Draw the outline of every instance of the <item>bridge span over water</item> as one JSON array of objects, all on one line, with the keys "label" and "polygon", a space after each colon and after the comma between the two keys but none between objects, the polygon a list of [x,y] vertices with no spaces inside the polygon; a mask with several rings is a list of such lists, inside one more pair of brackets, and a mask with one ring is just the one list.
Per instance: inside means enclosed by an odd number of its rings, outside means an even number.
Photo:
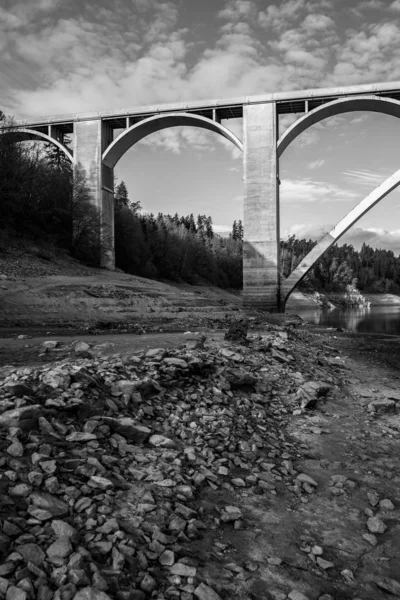
[{"label": "bridge span over water", "polygon": [[[315,89],[235,98],[135,107],[121,110],[48,116],[17,123],[13,133],[19,141],[42,140],[56,144],[75,165],[79,165],[85,172],[94,203],[99,207],[103,224],[101,244],[102,248],[101,265],[109,269],[115,268],[113,206],[114,167],[123,154],[136,143],[151,133],[174,126],[196,126],[216,133],[226,138],[243,152],[244,209],[243,296],[245,306],[275,311],[283,310],[289,294],[323,253],[336,241],[365,213],[400,184],[400,169],[365,198],[328,233],[321,240],[288,278],[283,281],[279,267],[279,246],[280,234],[279,211],[279,158],[292,141],[310,126],[331,116],[354,111],[372,111],[400,118],[400,82],[392,82],[323,89]],[[299,119],[280,136],[279,131],[279,116],[290,113],[300,114]],[[243,118],[243,137],[241,142],[224,123],[233,118]],[[66,136],[72,136],[72,150],[65,145]]]}]

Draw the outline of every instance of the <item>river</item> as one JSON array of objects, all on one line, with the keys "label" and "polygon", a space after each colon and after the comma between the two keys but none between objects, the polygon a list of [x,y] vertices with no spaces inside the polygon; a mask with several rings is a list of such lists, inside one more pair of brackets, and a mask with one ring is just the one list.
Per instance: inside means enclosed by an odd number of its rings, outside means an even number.
[{"label": "river", "polygon": [[316,324],[328,327],[341,328],[360,333],[380,333],[396,335],[400,335],[400,306],[374,306],[368,307],[323,309],[311,307],[299,307],[293,306],[286,309],[287,314],[297,314],[304,320],[312,324]]}]

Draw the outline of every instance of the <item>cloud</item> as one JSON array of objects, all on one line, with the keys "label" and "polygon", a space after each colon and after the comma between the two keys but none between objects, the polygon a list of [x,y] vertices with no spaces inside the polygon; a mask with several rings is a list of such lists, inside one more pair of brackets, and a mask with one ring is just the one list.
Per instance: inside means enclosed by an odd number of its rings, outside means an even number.
[{"label": "cloud", "polygon": [[299,223],[285,229],[282,234],[282,239],[295,235],[299,239],[305,239],[318,240],[322,238],[324,234],[332,229],[333,224],[313,225]]},{"label": "cloud", "polygon": [[365,229],[356,227],[357,228],[350,229],[341,239],[339,243],[343,244],[345,243],[353,245],[354,247],[358,249],[365,243],[374,248],[391,250],[396,254],[400,254],[400,229],[393,230],[389,230],[382,228],[369,228]]},{"label": "cloud", "polygon": [[344,189],[337,185],[329,182],[316,181],[307,178],[303,179],[287,179],[283,180],[280,189],[280,198],[283,203],[291,203],[336,202],[346,202],[360,199],[360,195],[353,191]]},{"label": "cloud", "polygon": [[396,12],[400,12],[400,0],[394,0],[390,5],[390,9]]},{"label": "cloud", "polygon": [[384,173],[367,170],[347,170],[343,172],[344,178],[351,183],[356,184],[363,187],[367,187],[371,189],[371,191],[376,187],[383,183],[392,173],[389,170]]},{"label": "cloud", "polygon": [[309,162],[307,165],[307,168],[311,170],[319,168],[325,164],[325,159],[317,159],[317,160]]}]

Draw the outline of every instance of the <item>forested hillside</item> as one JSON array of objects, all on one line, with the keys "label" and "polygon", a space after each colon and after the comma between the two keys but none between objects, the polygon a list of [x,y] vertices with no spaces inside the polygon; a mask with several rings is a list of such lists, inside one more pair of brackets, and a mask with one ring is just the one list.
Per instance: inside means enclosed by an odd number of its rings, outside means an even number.
[{"label": "forested hillside", "polygon": [[[302,282],[301,287],[305,289],[329,292],[343,290],[348,283],[355,283],[358,289],[365,292],[378,293],[400,293],[400,257],[395,255],[391,250],[374,249],[364,243],[360,251],[355,250],[353,246],[346,244],[339,246],[335,245],[322,256]],[[286,278],[314,246],[317,242],[310,240],[298,239],[293,235],[287,240],[281,242],[281,261],[283,274]]]}]

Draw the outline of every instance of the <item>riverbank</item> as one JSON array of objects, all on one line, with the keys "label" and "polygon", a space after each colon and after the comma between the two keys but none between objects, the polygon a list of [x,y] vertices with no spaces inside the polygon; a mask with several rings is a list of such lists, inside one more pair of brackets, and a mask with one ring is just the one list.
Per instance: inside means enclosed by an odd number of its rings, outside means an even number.
[{"label": "riverbank", "polygon": [[[329,293],[325,294],[307,293],[296,290],[292,292],[286,305],[291,308],[300,307],[314,307],[329,308],[326,301],[321,302],[320,296],[322,296],[328,300],[333,306],[331,307],[341,307],[345,305],[346,294],[333,294]],[[400,306],[400,296],[393,294],[377,294],[363,293],[362,297],[371,304],[369,306]],[[365,305],[365,302],[355,303],[359,306]]]},{"label": "riverbank", "polygon": [[289,318],[274,319],[268,316],[249,332],[246,345],[225,341],[223,332],[208,330],[202,334],[110,335],[17,340],[5,339],[10,363],[16,350],[32,352],[19,368],[1,368],[0,471],[3,563],[0,567],[0,587],[8,597],[24,600],[43,598],[142,600],[153,598],[184,600],[318,600],[382,600],[400,595],[400,497],[399,493],[400,419],[398,413],[399,339],[373,338],[315,329]]}]

